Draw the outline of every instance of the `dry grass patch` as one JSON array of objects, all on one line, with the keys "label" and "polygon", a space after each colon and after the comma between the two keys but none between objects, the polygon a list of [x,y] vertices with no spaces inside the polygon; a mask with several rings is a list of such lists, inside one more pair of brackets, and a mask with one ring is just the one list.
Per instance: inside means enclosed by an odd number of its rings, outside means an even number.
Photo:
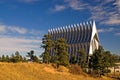
[{"label": "dry grass patch", "polygon": [[[50,63],[49,65],[45,64],[31,63],[0,63],[0,80],[99,80],[101,79],[93,78],[88,76],[86,77],[82,75],[74,75],[70,73],[69,73],[68,69],[64,67],[60,67],[59,69],[60,71],[57,70],[52,67]],[[105,80],[107,79],[103,79],[101,80]]]}]

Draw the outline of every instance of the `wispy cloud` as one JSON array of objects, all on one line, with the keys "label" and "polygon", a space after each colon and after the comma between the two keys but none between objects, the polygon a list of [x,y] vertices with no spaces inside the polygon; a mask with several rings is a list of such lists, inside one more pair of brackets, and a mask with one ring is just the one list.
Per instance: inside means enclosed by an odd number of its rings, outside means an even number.
[{"label": "wispy cloud", "polygon": [[36,37],[32,38],[23,38],[19,37],[7,36],[3,36],[1,37],[0,38],[0,45],[1,43],[0,47],[0,51],[4,53],[8,53],[13,52],[11,53],[18,51],[23,52],[27,52],[31,50],[36,50],[37,51],[41,49],[39,49],[41,42],[41,40],[39,39],[34,38]]},{"label": "wispy cloud", "polygon": [[4,25],[0,25],[0,35],[2,33],[6,33],[6,26]]},{"label": "wispy cloud", "polygon": [[89,9],[91,13],[91,15],[90,19],[92,19],[99,20],[99,21],[104,19],[106,15],[105,13],[107,13],[103,10],[102,6],[96,6],[92,7],[94,6],[89,6]]},{"label": "wispy cloud", "polygon": [[8,29],[9,30],[13,32],[16,32],[20,34],[26,34],[27,32],[28,31],[24,28],[22,28],[15,26],[9,26]]},{"label": "wispy cloud", "polygon": [[33,30],[31,30],[27,33],[34,35],[44,34],[46,32],[37,30],[31,29]]},{"label": "wispy cloud", "polygon": [[80,10],[85,9],[85,6],[88,5],[84,3],[83,5],[82,0],[64,0],[64,2],[66,2],[68,6],[69,7],[73,9],[74,10]]},{"label": "wispy cloud", "polygon": [[107,32],[111,32],[115,30],[114,28],[110,28],[106,29],[98,29],[98,32],[101,33]]},{"label": "wispy cloud", "polygon": [[91,18],[89,19],[94,19],[98,21],[100,21],[101,24],[112,25],[119,25],[120,23],[120,16],[119,18],[120,14],[119,15],[120,10],[119,12],[120,7],[118,7],[120,4],[119,5],[118,0],[107,0],[103,1],[99,1],[101,2],[97,5],[95,6],[91,6],[89,3],[89,7],[88,7],[91,13]]},{"label": "wispy cloud", "polygon": [[2,24],[0,24],[0,34],[19,34],[24,35],[25,34],[38,35],[44,33],[44,31],[40,31],[32,29],[30,30],[22,27],[16,26],[10,26]]},{"label": "wispy cloud", "polygon": [[61,11],[66,9],[66,6],[64,5],[54,5],[56,6],[52,9],[50,9],[54,12],[56,12]]},{"label": "wispy cloud", "polygon": [[116,2],[114,3],[119,11],[120,11],[120,0],[116,0]]},{"label": "wispy cloud", "polygon": [[102,33],[106,31],[107,30],[102,29],[98,29],[98,33]]},{"label": "wispy cloud", "polygon": [[114,25],[115,24],[119,25],[120,23],[120,17],[116,16],[114,16],[115,14],[109,18],[110,19],[102,22],[100,23],[105,24],[109,24]]},{"label": "wispy cloud", "polygon": [[3,24],[1,25],[0,26],[0,33],[2,34],[13,33],[11,32],[21,34],[24,34],[28,31],[24,28],[23,28],[16,26],[8,26]]},{"label": "wispy cloud", "polygon": [[42,45],[41,38],[43,36],[39,36],[45,33],[43,32],[45,31],[40,31],[32,29],[30,29],[32,30],[21,27],[15,26],[10,26],[3,24],[1,24],[0,27],[0,52],[2,52],[2,54],[6,53],[8,53],[6,54],[11,53],[11,54],[17,51],[19,51],[23,53],[24,51],[24,53],[29,51],[31,50],[35,50],[35,52],[40,54],[41,53],[44,51],[41,49],[40,48],[41,43]]},{"label": "wispy cloud", "polygon": [[[98,0],[92,1],[89,3],[84,1],[85,0],[63,0],[64,4],[63,3],[61,8],[61,6],[57,6],[57,7],[56,9],[56,4],[53,9],[53,10],[58,11],[62,11],[69,8],[70,9],[77,11],[86,10],[88,10],[89,13],[90,11],[91,17],[89,18],[90,20],[93,19],[100,22],[100,24],[113,25],[120,25],[120,0]],[[94,2],[98,4],[97,5],[93,4],[90,4]]]},{"label": "wispy cloud", "polygon": [[114,35],[120,36],[120,32],[119,32]]},{"label": "wispy cloud", "polygon": [[60,5],[58,5],[58,4],[54,6],[55,7],[51,9],[52,11],[57,12],[62,11],[66,9],[70,8],[74,10],[81,10],[85,9],[86,4],[83,4],[82,1],[78,0],[64,0],[64,4]]},{"label": "wispy cloud", "polygon": [[38,2],[40,0],[18,0],[19,2],[30,3]]}]

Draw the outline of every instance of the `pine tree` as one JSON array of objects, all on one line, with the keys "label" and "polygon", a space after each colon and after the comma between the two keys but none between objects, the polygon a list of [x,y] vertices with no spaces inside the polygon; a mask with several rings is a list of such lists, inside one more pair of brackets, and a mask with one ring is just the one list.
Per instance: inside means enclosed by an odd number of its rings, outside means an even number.
[{"label": "pine tree", "polygon": [[95,50],[95,51],[91,57],[89,61],[89,67],[93,69],[93,71],[98,71],[96,72],[100,75],[108,72],[108,70],[109,72],[108,67],[114,66],[115,62],[115,59],[113,55],[108,51],[104,51],[104,49],[100,46],[98,50]]},{"label": "pine tree", "polygon": [[70,57],[70,63],[72,64],[76,64],[77,62],[76,57],[75,59],[75,54],[73,52]]},{"label": "pine tree", "polygon": [[51,50],[53,47],[53,41],[51,40],[51,36],[49,35],[44,35],[44,38],[42,39],[43,41],[42,40],[43,45],[40,47],[43,47],[45,50],[42,55],[43,61],[45,63],[49,63],[51,60],[51,56],[50,52],[51,54]]},{"label": "pine tree", "polygon": [[104,53],[104,49],[100,46],[98,50],[95,50],[95,51],[91,57],[91,61],[90,59],[92,65],[91,65],[94,71],[97,71],[98,75],[100,75],[103,69],[103,65],[104,67],[103,63]]},{"label": "pine tree", "polygon": [[86,67],[86,53],[84,49],[82,47],[82,49],[78,51],[78,57],[77,62],[82,68]]},{"label": "pine tree", "polygon": [[28,52],[26,56],[30,58],[29,60],[33,62],[39,62],[39,61],[38,57],[34,55],[34,51],[32,50],[29,52]]},{"label": "pine tree", "polygon": [[22,62],[22,57],[18,51],[16,51],[14,55],[13,53],[9,58],[9,62],[17,63],[18,62]]},{"label": "pine tree", "polygon": [[13,53],[10,57],[10,62],[14,62],[12,63],[16,62],[15,57],[15,55]]},{"label": "pine tree", "polygon": [[31,58],[28,60],[33,61],[34,53],[34,51],[32,49],[31,51],[27,53],[26,57],[27,57]]},{"label": "pine tree", "polygon": [[57,39],[57,40],[55,44],[55,48],[56,52],[55,54],[56,54],[55,58],[56,56],[57,60],[56,62],[59,67],[59,65],[68,66],[69,64],[69,59],[67,50],[68,46],[68,43],[67,45],[65,39],[61,38]]},{"label": "pine tree", "polygon": [[0,62],[2,62],[2,57],[0,55]]},{"label": "pine tree", "polygon": [[8,55],[6,55],[6,62],[10,62],[10,59]]},{"label": "pine tree", "polygon": [[5,55],[2,55],[2,57],[1,61],[4,62],[6,61]]},{"label": "pine tree", "polygon": [[34,55],[33,58],[33,62],[39,62],[39,61],[38,57]]},{"label": "pine tree", "polygon": [[18,51],[16,51],[15,54],[15,62],[19,62],[22,61],[22,57]]},{"label": "pine tree", "polygon": [[27,62],[27,61],[26,57],[23,57],[22,60],[22,62]]}]

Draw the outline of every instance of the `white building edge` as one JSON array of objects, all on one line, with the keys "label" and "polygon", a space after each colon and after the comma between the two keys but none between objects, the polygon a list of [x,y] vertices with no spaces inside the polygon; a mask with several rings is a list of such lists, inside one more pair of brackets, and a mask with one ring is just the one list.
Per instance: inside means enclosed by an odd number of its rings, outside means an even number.
[{"label": "white building edge", "polygon": [[67,43],[71,46],[68,48],[69,58],[71,54],[75,54],[76,55],[76,59],[77,57],[78,53],[77,55],[78,50],[82,49],[83,47],[85,50],[88,58],[89,55],[92,55],[96,48],[97,50],[100,44],[99,42],[98,33],[96,27],[95,21],[88,21],[90,22],[86,22],[78,24],[71,25],[64,27],[56,28],[48,30],[48,34],[49,34],[52,36],[52,40],[55,40],[59,38],[65,38]]}]

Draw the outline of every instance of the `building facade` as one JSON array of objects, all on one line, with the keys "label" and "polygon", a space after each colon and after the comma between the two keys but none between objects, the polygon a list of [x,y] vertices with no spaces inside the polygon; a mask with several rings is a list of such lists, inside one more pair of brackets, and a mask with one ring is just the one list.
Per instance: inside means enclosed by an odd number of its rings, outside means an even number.
[{"label": "building facade", "polygon": [[48,30],[48,34],[51,35],[52,38],[50,38],[54,41],[58,39],[59,38],[65,38],[67,43],[69,44],[69,47],[67,51],[68,51],[69,55],[69,58],[71,54],[75,54],[77,57],[77,52],[83,48],[86,52],[87,56],[92,55],[96,48],[97,50],[99,46],[99,40],[97,31],[95,21],[89,21],[91,22],[86,22],[78,24],[71,25],[64,27],[62,27],[51,29]]}]

